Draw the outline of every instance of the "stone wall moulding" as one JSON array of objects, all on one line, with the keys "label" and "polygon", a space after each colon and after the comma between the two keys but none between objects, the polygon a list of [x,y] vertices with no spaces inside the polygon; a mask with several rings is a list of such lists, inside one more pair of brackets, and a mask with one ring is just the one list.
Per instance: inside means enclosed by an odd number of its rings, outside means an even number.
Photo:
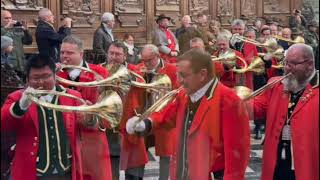
[{"label": "stone wall moulding", "polygon": [[46,0],[1,0],[1,7],[2,9],[13,10],[38,10],[46,6],[45,1]]},{"label": "stone wall moulding", "polygon": [[138,27],[145,23],[146,16],[145,11],[145,0],[118,0],[114,1],[114,13],[119,21],[121,27]]},{"label": "stone wall moulding", "polygon": [[286,13],[290,13],[290,0],[285,1],[283,0],[264,0],[263,3],[263,8],[264,14],[277,14]]},{"label": "stone wall moulding", "polygon": [[61,0],[61,6],[62,4],[61,13],[61,20],[65,17],[69,17],[73,19],[73,27],[92,27],[93,25],[100,16],[101,14],[101,0]]}]

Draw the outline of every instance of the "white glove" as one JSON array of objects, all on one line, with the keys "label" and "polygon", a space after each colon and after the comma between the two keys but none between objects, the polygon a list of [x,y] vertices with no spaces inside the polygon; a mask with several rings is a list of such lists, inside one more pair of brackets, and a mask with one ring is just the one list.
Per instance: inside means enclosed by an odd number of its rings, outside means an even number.
[{"label": "white glove", "polygon": [[28,98],[28,94],[30,94],[31,92],[31,94],[35,92],[35,89],[31,87],[27,87],[29,88],[26,88],[22,95],[22,96],[19,101],[19,105],[22,110],[25,110],[31,105],[32,101]]},{"label": "white glove", "polygon": [[230,40],[230,44],[233,46],[238,42],[242,42],[237,38],[235,37],[240,35],[236,33],[236,34],[233,35]]},{"label": "white glove", "polygon": [[267,61],[272,59],[273,55],[270,53],[268,53],[262,58]]},{"label": "white glove", "polygon": [[145,129],[145,125],[144,121],[140,121],[137,125],[135,125],[137,120],[140,118],[137,116],[135,116],[131,118],[127,121],[126,126],[126,130],[128,134],[134,134],[136,132],[143,132]]},{"label": "white glove", "polygon": [[74,80],[80,75],[81,71],[80,69],[74,69],[69,72],[69,77],[72,79],[70,80]]}]

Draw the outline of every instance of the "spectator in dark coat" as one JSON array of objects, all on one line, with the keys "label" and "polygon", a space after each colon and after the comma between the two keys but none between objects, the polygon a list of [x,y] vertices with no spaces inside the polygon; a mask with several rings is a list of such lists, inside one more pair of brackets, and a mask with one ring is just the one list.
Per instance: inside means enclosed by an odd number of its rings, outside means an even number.
[{"label": "spectator in dark coat", "polygon": [[178,40],[180,51],[181,54],[185,52],[190,49],[189,43],[191,39],[195,38],[196,37],[200,37],[201,39],[202,35],[201,34],[195,27],[191,26],[191,19],[189,15],[185,15],[181,20],[181,27],[176,30],[176,37]]},{"label": "spectator in dark coat", "polygon": [[63,21],[61,26],[58,31],[59,32],[56,32],[53,26],[55,20],[54,16],[55,17],[50,10],[46,8],[42,8],[39,12],[39,19],[36,30],[35,35],[38,48],[40,54],[46,55],[51,57],[55,59],[56,62],[59,62],[59,53],[60,45],[62,41],[66,36],[71,34],[71,18],[66,17]]},{"label": "spectator in dark coat", "polygon": [[106,12],[102,15],[101,20],[101,24],[95,32],[94,34],[93,41],[93,51],[95,54],[95,59],[93,63],[96,64],[107,62],[107,52],[110,45],[115,39],[113,35],[112,30],[114,28],[115,22],[114,16],[112,13]]}]

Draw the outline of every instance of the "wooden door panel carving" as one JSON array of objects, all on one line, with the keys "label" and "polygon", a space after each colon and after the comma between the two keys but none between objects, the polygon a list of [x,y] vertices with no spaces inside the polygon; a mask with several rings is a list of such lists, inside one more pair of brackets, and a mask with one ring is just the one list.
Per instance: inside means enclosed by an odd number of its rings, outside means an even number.
[{"label": "wooden door panel carving", "polygon": [[192,17],[196,17],[198,13],[209,14],[207,15],[211,14],[209,12],[209,0],[189,0],[189,12],[191,13],[189,13]]},{"label": "wooden door panel carving", "polygon": [[155,18],[161,14],[165,14],[167,16],[171,17],[171,20],[169,25],[171,28],[176,27],[178,26],[180,17],[181,17],[180,8],[180,0],[156,0],[155,3],[155,11],[154,20],[157,19]]},{"label": "wooden door panel carving", "polygon": [[[126,32],[134,35],[138,46],[150,42],[151,37],[151,33],[155,24],[155,20],[157,16],[163,13],[172,18],[170,28],[174,30],[180,26],[180,19],[185,14],[191,15],[194,21],[197,14],[202,13],[208,15],[208,19],[220,19],[222,26],[228,28],[233,19],[238,18],[242,13],[250,18],[261,17],[265,17],[282,19],[285,24],[294,8],[302,9],[303,0],[1,0],[1,8],[6,9],[11,11],[14,19],[27,20],[30,31],[34,34],[36,23],[38,19],[37,15],[39,10],[43,7],[50,8],[56,16],[55,28],[61,26],[61,19],[67,16],[73,18],[73,25],[72,32],[84,41],[86,49],[91,49],[92,45],[93,33],[100,24],[100,16],[105,12],[111,12],[115,14],[116,18],[116,26],[113,32],[117,39],[121,39]],[[31,48],[35,53],[36,49],[35,40],[32,46],[26,46],[26,49]]]},{"label": "wooden door panel carving", "polygon": [[84,27],[91,28],[96,21],[97,19],[99,22],[99,17],[101,14],[101,10],[100,6],[101,4],[100,0],[62,0],[61,3],[61,11],[60,19],[62,19],[65,17],[69,17],[73,19],[73,24],[72,24],[74,28],[80,27]]},{"label": "wooden door panel carving", "polygon": [[122,1],[114,1],[114,13],[117,17],[118,20],[120,24],[119,27],[122,28],[137,28],[141,30],[141,28],[144,29],[146,25],[145,3],[145,0],[124,0]]}]

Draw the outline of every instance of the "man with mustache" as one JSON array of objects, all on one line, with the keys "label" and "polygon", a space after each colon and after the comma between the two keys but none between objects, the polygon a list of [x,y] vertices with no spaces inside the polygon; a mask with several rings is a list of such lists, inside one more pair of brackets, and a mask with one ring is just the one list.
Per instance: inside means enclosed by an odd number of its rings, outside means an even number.
[{"label": "man with mustache", "polygon": [[[264,148],[262,171],[262,180],[290,180],[319,179],[319,113],[318,109],[319,103],[318,75],[315,70],[314,65],[314,57],[312,48],[304,44],[294,44],[289,48],[285,58],[284,74],[293,74],[255,98],[253,102],[255,119],[266,117],[266,134]],[[277,78],[269,80],[272,81]]]}]

